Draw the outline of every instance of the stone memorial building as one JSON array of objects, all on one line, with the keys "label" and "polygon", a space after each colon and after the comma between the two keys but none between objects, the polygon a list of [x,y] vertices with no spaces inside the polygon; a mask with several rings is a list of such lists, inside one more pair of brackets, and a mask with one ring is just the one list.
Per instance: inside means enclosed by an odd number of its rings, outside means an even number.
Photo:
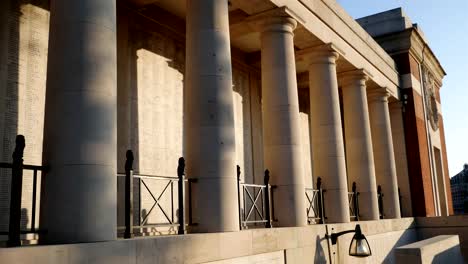
[{"label": "stone memorial building", "polygon": [[[125,220],[125,166],[127,149],[134,152],[133,172],[140,178],[134,182],[133,221],[142,225],[167,221],[175,226],[178,214],[176,185],[150,181],[151,177],[177,177],[178,157],[185,157],[185,177],[192,182],[184,211],[191,218],[187,233],[239,234],[244,242],[243,210],[248,207],[258,220],[264,220],[253,196],[246,202],[245,184],[262,186],[266,169],[270,177],[273,227],[310,228],[315,261],[321,255],[327,262],[332,256],[318,250],[325,229],[309,219],[310,201],[306,190],[316,190],[318,180],[323,194],[324,222],[342,230],[352,225],[351,221],[369,221],[364,231],[385,229],[393,244],[416,241],[414,217],[448,216],[453,214],[440,92],[445,73],[420,28],[400,8],[355,20],[334,0],[2,0],[0,4],[0,162],[10,163],[17,134],[25,136],[24,164],[47,166],[47,170],[37,175],[25,170],[23,177],[21,226],[46,231],[42,234],[29,234],[22,238],[42,244],[66,244],[117,240]],[[207,242],[182,258],[203,255],[196,263],[250,256],[253,260],[260,252],[278,263],[299,263],[300,253],[279,254],[285,247],[230,255],[219,248],[217,257],[207,258],[206,248],[217,246]],[[11,170],[0,169],[0,231],[9,231]],[[146,235],[173,234],[175,229],[168,227],[144,229]],[[353,216],[350,195],[358,192],[359,211]],[[108,252],[126,252],[128,246],[120,242]],[[376,239],[384,252],[391,250],[384,238]],[[383,261],[385,253],[373,254],[377,261]],[[240,167],[241,192],[235,165]],[[395,225],[379,224],[397,220]],[[205,237],[199,241],[212,241]]]}]

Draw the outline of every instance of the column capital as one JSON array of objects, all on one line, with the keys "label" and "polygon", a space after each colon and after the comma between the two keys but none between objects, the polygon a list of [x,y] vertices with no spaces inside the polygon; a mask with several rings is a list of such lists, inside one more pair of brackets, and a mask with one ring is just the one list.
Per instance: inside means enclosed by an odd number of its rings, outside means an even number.
[{"label": "column capital", "polygon": [[365,85],[369,78],[370,77],[371,77],[370,73],[363,69],[356,69],[358,70],[354,70],[343,72],[338,76],[339,83],[343,86],[347,86],[353,83],[359,82],[360,85]]},{"label": "column capital", "polygon": [[296,53],[296,58],[300,60],[305,60],[309,64],[335,64],[340,55],[342,56],[346,54],[333,43],[327,43],[321,45],[308,48],[301,50]]},{"label": "column capital", "polygon": [[297,26],[297,22],[301,22],[305,21],[296,14],[286,7],[281,7],[251,17],[247,19],[247,22],[256,30],[260,32],[283,32],[292,33]]},{"label": "column capital", "polygon": [[399,109],[401,110],[403,106],[403,102],[398,100],[397,101],[389,102],[389,109]]},{"label": "column capital", "polygon": [[367,95],[368,99],[368,102],[374,102],[379,101],[384,102],[388,102],[388,98],[390,95],[386,88],[376,88],[368,91]]}]

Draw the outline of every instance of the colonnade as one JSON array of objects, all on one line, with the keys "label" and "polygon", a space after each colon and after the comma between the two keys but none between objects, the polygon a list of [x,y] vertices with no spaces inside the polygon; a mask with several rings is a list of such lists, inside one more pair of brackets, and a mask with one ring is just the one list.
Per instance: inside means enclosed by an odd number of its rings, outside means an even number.
[{"label": "colonnade", "polygon": [[[116,156],[117,135],[116,119],[117,108],[116,99],[117,75],[116,66],[116,0],[51,0],[50,46],[47,82],[44,158],[51,168],[44,182],[42,223],[48,231],[47,242],[60,243],[100,241],[116,239]],[[338,76],[336,62],[339,56],[333,45],[325,45],[300,52],[307,58],[309,68],[312,142],[314,175],[322,178],[326,189],[327,222],[349,222],[348,191],[352,182],[357,182],[359,187],[362,219],[369,220],[378,219],[376,184],[381,184],[385,194],[385,216],[400,217],[387,96],[381,87],[368,98],[366,83],[368,77],[363,70],[354,70]],[[235,166],[235,139],[232,94],[232,76],[228,13],[228,2],[215,0],[187,0],[187,11],[184,138],[187,163],[187,175],[198,179],[193,206],[197,232],[226,232],[239,230]],[[286,14],[277,14],[254,21],[261,36],[262,95],[264,164],[271,172],[271,183],[277,186],[275,198],[275,212],[279,226],[303,226],[307,225],[299,121],[299,110],[293,32],[297,24],[296,20]],[[342,86],[344,110],[344,137],[340,108],[338,84]]]}]

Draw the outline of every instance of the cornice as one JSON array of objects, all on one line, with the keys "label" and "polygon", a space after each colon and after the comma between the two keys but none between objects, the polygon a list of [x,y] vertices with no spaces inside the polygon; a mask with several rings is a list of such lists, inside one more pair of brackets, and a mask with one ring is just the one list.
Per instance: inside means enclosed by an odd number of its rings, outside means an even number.
[{"label": "cornice", "polygon": [[376,37],[377,42],[379,42],[386,51],[391,55],[407,52],[411,54],[419,63],[421,63],[433,73],[438,84],[440,87],[442,84],[442,80],[446,73],[435,55],[428,44],[418,31],[416,28],[410,28],[399,32],[387,34]]},{"label": "cornice", "polygon": [[440,62],[435,55],[430,47],[420,34],[416,29],[412,28],[411,31],[411,46],[410,53],[418,59],[425,67],[429,68],[436,78],[437,83],[441,86],[442,84],[442,80],[446,73],[442,66]]}]

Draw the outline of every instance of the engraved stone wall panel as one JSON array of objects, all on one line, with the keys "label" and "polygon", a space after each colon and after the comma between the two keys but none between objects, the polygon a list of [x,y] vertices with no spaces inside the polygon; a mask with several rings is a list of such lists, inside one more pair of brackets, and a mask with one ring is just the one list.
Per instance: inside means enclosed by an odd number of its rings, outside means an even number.
[{"label": "engraved stone wall panel", "polygon": [[[135,29],[130,32],[131,43],[129,43],[130,59],[130,100],[129,104],[130,112],[130,144],[135,156],[134,171],[138,174],[177,177],[176,173],[178,158],[183,155],[183,83],[185,47],[168,36],[139,29]],[[140,219],[136,223],[156,224],[172,222],[176,222],[177,204],[177,190],[177,182],[150,178],[145,178],[140,180],[139,188],[141,196],[136,192],[136,197],[141,197],[141,200],[135,199],[136,207],[142,209],[135,212],[140,214]],[[167,232],[167,229],[153,228],[145,232]],[[156,199],[161,207],[154,203]]]},{"label": "engraved stone wall panel", "polygon": [[[25,164],[41,165],[42,161],[42,148],[47,62],[49,21],[48,0],[23,1],[5,0],[0,5],[2,16],[2,30],[0,41],[0,117],[0,162],[11,162],[11,155],[14,148],[16,134],[23,134],[26,139],[26,148],[24,154],[24,160]],[[8,224],[10,177],[10,172],[3,169],[0,172],[0,230],[5,230]],[[24,176],[22,205],[23,209],[22,228],[30,228],[32,199],[32,172],[25,172]]]},{"label": "engraved stone wall panel", "polygon": [[261,82],[260,78],[257,74],[251,73],[250,76],[251,109],[252,129],[252,145],[253,157],[252,164],[253,162],[254,184],[263,184],[264,180],[264,169],[265,171],[263,160],[263,137],[262,116],[261,93]]},{"label": "engraved stone wall panel", "polygon": [[[129,98],[125,106],[130,113],[130,130],[128,134],[130,145],[135,157],[134,168],[135,174],[176,177],[177,159],[183,155],[183,100],[191,100],[184,97],[185,44],[169,35],[141,27],[137,25],[130,25],[128,47],[128,53],[121,55],[129,58]],[[166,180],[157,180],[149,178],[140,180],[134,191],[135,225],[140,223],[153,224],[172,222],[177,222],[177,182],[170,183]],[[242,181],[250,183],[254,182],[252,145],[250,75],[248,71],[236,66],[233,70],[233,89],[236,141],[236,150],[237,164],[241,166],[242,174]],[[176,228],[150,228],[143,231],[151,233],[159,233],[175,232]],[[123,225],[123,207],[119,206],[119,225]],[[123,197],[123,177],[119,185],[119,197]],[[119,198],[119,204],[124,201]],[[154,204],[157,199],[159,204]],[[120,80],[126,79],[121,76]]]},{"label": "engraved stone wall panel", "polygon": [[249,81],[249,73],[235,68],[233,70],[233,86],[234,114],[235,128],[236,150],[236,155],[237,163],[241,168],[242,172],[241,177],[241,181],[248,183],[254,183],[252,156],[251,117],[251,111]]},{"label": "engraved stone wall panel", "polygon": [[304,182],[306,188],[314,188],[315,186],[313,181],[312,170],[312,155],[310,141],[311,141],[310,112],[310,108],[309,89],[299,89],[299,97],[300,117],[301,139],[303,163],[304,169]]}]

